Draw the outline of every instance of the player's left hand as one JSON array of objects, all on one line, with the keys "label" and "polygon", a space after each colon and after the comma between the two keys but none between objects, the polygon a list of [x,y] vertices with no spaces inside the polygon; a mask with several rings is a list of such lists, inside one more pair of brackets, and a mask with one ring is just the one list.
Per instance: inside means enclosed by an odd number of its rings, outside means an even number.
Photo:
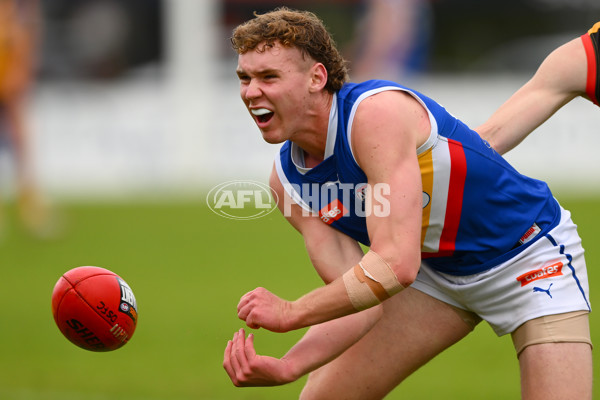
[{"label": "player's left hand", "polygon": [[237,307],[238,317],[246,322],[247,326],[254,329],[262,328],[275,332],[286,332],[294,328],[290,322],[291,307],[291,303],[282,299],[263,288],[258,288],[245,294],[241,299]]},{"label": "player's left hand", "polygon": [[254,346],[254,335],[250,334],[246,340],[244,329],[235,333],[233,339],[229,341],[225,349],[223,366],[234,385],[239,387],[260,386],[271,386],[280,385],[294,381],[296,379],[292,369],[290,363],[285,360],[266,356],[257,355]]}]

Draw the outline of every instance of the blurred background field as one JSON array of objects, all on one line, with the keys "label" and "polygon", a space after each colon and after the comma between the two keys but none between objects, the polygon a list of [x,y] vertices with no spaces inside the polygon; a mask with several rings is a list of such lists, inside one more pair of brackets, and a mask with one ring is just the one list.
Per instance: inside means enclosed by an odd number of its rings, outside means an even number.
[{"label": "blurred background field", "polygon": [[[0,298],[3,316],[0,332],[0,400],[99,399],[169,400],[296,399],[304,381],[277,388],[235,389],[220,365],[226,342],[241,325],[234,310],[240,295],[260,285],[292,300],[321,283],[307,260],[300,237],[277,213],[251,221],[232,221],[215,215],[206,207],[205,193],[216,184],[233,179],[266,181],[277,146],[265,145],[238,97],[234,55],[229,49],[229,29],[256,11],[283,4],[318,11],[343,49],[352,49],[368,1],[355,0],[296,0],[277,2],[269,0],[42,0],[41,46],[27,105],[33,171],[44,200],[50,203],[55,229],[41,236],[26,229],[19,218],[17,183],[9,145],[0,139],[0,270]],[[434,0],[427,3],[427,16],[421,21],[428,36],[425,60],[419,69],[396,71],[406,84],[438,100],[472,127],[481,123],[532,74],[548,51],[583,32],[600,19],[600,4],[595,0]],[[519,170],[548,181],[563,205],[571,209],[587,250],[592,304],[600,284],[598,247],[600,219],[599,109],[584,100],[574,100],[507,156]],[[99,355],[76,348],[61,336],[52,319],[49,300],[53,285],[64,271],[83,264],[111,268],[130,284],[138,299],[140,322],[132,341],[119,351]],[[519,398],[517,361],[509,337],[497,338],[484,323],[473,334],[416,373],[388,398],[512,399]],[[255,340],[258,352],[281,357],[303,332],[281,334],[259,331]],[[597,343],[600,338],[600,321],[592,314],[592,337]]]},{"label": "blurred background field", "polygon": [[[16,232],[0,244],[3,265],[0,295],[3,318],[0,347],[0,399],[47,400],[112,399],[166,400],[297,399],[303,380],[285,387],[234,389],[221,366],[224,345],[243,324],[236,317],[235,307],[241,294],[261,285],[288,299],[294,299],[321,283],[310,267],[299,235],[276,215],[250,221],[235,221],[218,217],[199,201],[176,204],[127,203],[113,204],[66,204],[63,208],[73,222],[64,237],[56,242],[36,242],[23,232]],[[75,347],[62,336],[53,321],[50,308],[50,297],[53,286],[61,274],[72,267],[90,264],[110,268],[121,275],[131,286],[137,298],[140,318],[133,339],[122,349],[109,353],[92,353]],[[509,337],[497,338],[486,324],[481,324],[470,336],[416,373],[390,395],[390,399],[410,398],[421,399],[515,399],[519,397],[517,360]],[[592,297],[600,284],[598,239],[600,219],[597,198],[563,200],[564,205],[572,209],[586,246]],[[263,355],[282,356],[302,332],[275,334],[260,330],[256,332],[256,348]],[[600,341],[600,320],[592,313],[592,335],[595,342]],[[600,359],[595,351],[596,365]]]}]

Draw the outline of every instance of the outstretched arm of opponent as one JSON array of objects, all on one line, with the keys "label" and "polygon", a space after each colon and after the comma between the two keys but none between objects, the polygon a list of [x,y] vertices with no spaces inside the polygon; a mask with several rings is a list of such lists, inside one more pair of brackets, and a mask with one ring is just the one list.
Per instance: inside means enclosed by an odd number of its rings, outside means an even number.
[{"label": "outstretched arm of opponent", "polygon": [[502,155],[516,146],[529,134],[549,118],[559,109],[577,96],[586,97],[587,58],[581,38],[577,38],[555,49],[542,63],[533,77],[503,104],[485,123],[475,129],[495,149]]}]

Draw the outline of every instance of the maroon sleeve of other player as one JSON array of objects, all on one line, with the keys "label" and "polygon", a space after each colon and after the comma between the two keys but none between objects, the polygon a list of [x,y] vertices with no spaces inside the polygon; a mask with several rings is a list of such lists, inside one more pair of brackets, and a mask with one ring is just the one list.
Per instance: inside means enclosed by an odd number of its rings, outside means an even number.
[{"label": "maroon sleeve of other player", "polygon": [[586,89],[586,93],[595,104],[600,106],[600,45],[600,22],[598,22],[585,34],[581,36],[584,47],[586,52],[588,69]]}]

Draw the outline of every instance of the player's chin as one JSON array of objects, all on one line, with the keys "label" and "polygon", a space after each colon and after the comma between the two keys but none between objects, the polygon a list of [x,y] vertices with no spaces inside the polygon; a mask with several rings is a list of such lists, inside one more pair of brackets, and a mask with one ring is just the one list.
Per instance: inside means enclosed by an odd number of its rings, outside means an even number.
[{"label": "player's chin", "polygon": [[273,139],[267,138],[263,136],[265,141],[270,144],[279,144],[283,142],[285,141],[283,140],[277,139]]},{"label": "player's chin", "polygon": [[261,129],[262,136],[264,141],[270,144],[279,144],[285,141],[286,139],[282,137],[283,136],[279,134],[273,130],[263,129]]}]

